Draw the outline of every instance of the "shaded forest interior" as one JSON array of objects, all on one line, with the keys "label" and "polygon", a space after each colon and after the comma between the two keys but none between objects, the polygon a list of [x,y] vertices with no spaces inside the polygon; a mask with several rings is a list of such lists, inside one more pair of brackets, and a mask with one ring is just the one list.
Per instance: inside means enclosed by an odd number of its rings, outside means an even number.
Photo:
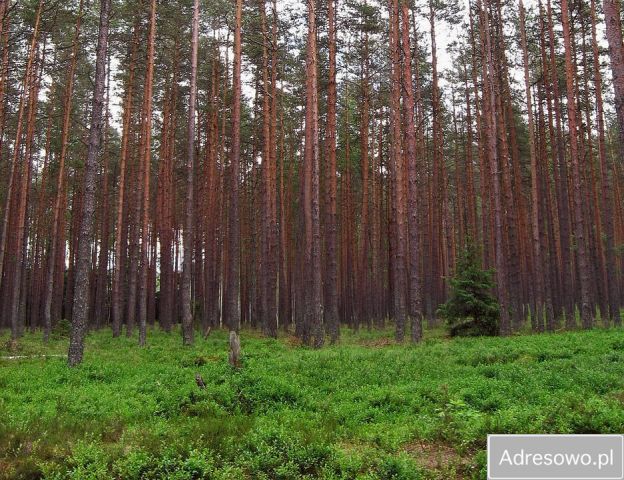
[{"label": "shaded forest interior", "polygon": [[483,269],[493,269],[500,312],[500,334],[507,335],[528,325],[536,332],[622,324],[620,311],[624,298],[624,48],[619,0],[537,0],[524,7],[522,0],[388,0],[227,1],[85,0],[0,0],[0,323],[17,340],[26,329],[42,329],[45,340],[62,318],[71,322],[70,364],[80,363],[88,329],[112,328],[113,336],[139,331],[139,343],[147,343],[147,326],[157,324],[166,331],[181,323],[184,344],[192,344],[194,331],[251,326],[274,338],[280,329],[291,329],[304,343],[319,347],[340,337],[340,327],[380,327],[392,320],[397,341],[421,339],[423,327],[436,325],[436,310],[447,299],[457,260],[468,244],[478,248]]}]

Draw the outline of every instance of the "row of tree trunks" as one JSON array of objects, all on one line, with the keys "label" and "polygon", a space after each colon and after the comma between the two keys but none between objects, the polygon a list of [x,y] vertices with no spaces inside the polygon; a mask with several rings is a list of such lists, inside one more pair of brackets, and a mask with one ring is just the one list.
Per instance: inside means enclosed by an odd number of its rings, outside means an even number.
[{"label": "row of tree trunks", "polygon": [[[2,124],[5,181],[0,262],[0,306],[17,339],[26,325],[43,327],[46,340],[57,320],[80,318],[83,261],[87,263],[87,326],[97,328],[109,323],[109,301],[113,335],[138,333],[144,345],[148,326],[157,320],[167,332],[182,320],[184,344],[190,344],[198,322],[204,334],[224,323],[236,331],[245,323],[273,337],[292,326],[306,344],[321,346],[326,335],[337,342],[342,321],[352,327],[383,325],[386,317],[396,321],[396,339],[420,340],[425,317],[434,326],[437,306],[445,300],[459,250],[472,243],[483,248],[483,266],[495,269],[503,335],[521,328],[529,318],[535,331],[577,327],[577,308],[584,328],[591,327],[597,314],[608,325],[620,323],[622,268],[618,247],[622,240],[621,173],[615,159],[620,140],[611,137],[605,100],[597,5],[540,3],[529,14],[519,1],[518,49],[504,27],[509,13],[499,0],[482,0],[470,6],[469,24],[450,51],[454,66],[438,72],[438,33],[453,14],[431,1],[423,15],[403,0],[391,0],[384,6],[366,2],[357,8],[358,26],[342,24],[343,11],[334,0],[319,14],[317,4],[307,4],[306,70],[293,69],[289,49],[283,47],[276,3],[259,0],[249,12],[249,40],[242,41],[242,25],[234,29],[234,56],[220,29],[199,41],[199,11],[193,2],[193,20],[156,30],[156,3],[136,1],[133,24],[116,25],[126,56],[122,61],[123,101],[119,139],[110,113],[111,68],[104,67],[103,149],[93,154],[84,126],[92,112],[84,100],[82,24],[93,13],[81,4],[70,20],[71,43],[50,50],[52,16],[44,7],[29,33],[16,40],[23,51],[10,51],[4,39],[0,98],[15,111]],[[618,4],[608,3],[605,10],[616,101],[621,37]],[[95,154],[96,214],[86,248],[82,229],[92,210],[88,172],[78,160]],[[523,92],[517,95],[508,55],[522,54]],[[243,50],[252,67],[248,103],[242,95],[240,75]],[[339,27],[356,30],[357,43],[338,53]],[[374,27],[379,8],[389,8],[388,22],[383,30]],[[10,29],[5,2],[0,4],[2,40]],[[295,72],[305,79],[305,89],[296,90]],[[115,47],[104,61],[110,65],[120,55]],[[425,35],[419,31],[421,15],[430,23]],[[389,45],[389,63],[376,58]],[[159,134],[152,162],[152,130]],[[345,60],[344,77],[338,74],[338,59]],[[49,74],[58,64],[67,67],[54,75]],[[186,130],[178,120],[188,115]],[[316,43],[327,48],[327,60]],[[318,23],[327,12],[327,26]]]}]

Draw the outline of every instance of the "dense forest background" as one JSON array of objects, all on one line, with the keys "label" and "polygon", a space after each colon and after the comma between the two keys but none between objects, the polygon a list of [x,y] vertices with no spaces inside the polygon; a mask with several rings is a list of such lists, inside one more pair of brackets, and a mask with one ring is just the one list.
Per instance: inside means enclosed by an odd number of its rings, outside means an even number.
[{"label": "dense forest background", "polygon": [[63,318],[72,322],[75,363],[81,360],[84,329],[111,327],[114,336],[140,329],[139,342],[146,343],[146,326],[156,324],[166,331],[181,322],[185,344],[193,342],[193,331],[250,325],[275,338],[279,329],[291,329],[306,343],[318,346],[338,339],[341,325],[371,328],[394,320],[397,340],[421,338],[423,325],[435,325],[437,307],[446,301],[457,262],[466,246],[476,246],[483,269],[493,269],[502,335],[530,326],[534,331],[621,324],[624,258],[624,49],[618,0],[541,0],[529,3],[494,0],[442,1],[308,0],[307,5],[281,1],[91,0],[0,0],[0,203],[2,218],[0,245],[0,327],[10,327],[15,340],[27,329],[43,329],[45,338]]}]

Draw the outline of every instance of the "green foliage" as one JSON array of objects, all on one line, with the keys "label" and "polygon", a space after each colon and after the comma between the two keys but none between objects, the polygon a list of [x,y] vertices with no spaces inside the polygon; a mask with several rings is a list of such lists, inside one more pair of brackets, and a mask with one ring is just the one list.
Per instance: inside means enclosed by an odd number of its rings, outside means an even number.
[{"label": "green foliage", "polygon": [[476,247],[469,243],[458,260],[455,277],[450,280],[451,293],[447,302],[439,307],[438,313],[445,320],[450,336],[493,336],[498,334],[498,323],[500,311],[497,301],[491,293],[494,286],[492,278],[492,271],[481,269]]},{"label": "green foliage", "polygon": [[[439,331],[426,331],[423,343],[417,347],[382,341],[393,336],[391,330],[342,334],[340,345],[317,350],[289,345],[289,341],[262,338],[252,331],[241,332],[245,368],[233,371],[227,363],[227,332],[216,331],[207,339],[198,338],[193,347],[181,347],[178,332],[170,335],[150,329],[147,348],[137,348],[135,338],[112,338],[107,330],[88,335],[85,363],[69,370],[64,358],[39,356],[65,353],[68,339],[53,339],[44,346],[40,333],[27,335],[20,340],[20,355],[33,355],[22,359],[0,359],[0,479],[246,479],[414,479],[485,478],[486,433],[620,433],[624,428],[624,335],[622,330],[601,330],[507,338],[442,338]],[[0,336],[0,357],[9,356],[6,332]],[[195,383],[195,374],[200,373],[207,387],[200,390]],[[440,465],[430,457],[443,450],[445,461]]]}]

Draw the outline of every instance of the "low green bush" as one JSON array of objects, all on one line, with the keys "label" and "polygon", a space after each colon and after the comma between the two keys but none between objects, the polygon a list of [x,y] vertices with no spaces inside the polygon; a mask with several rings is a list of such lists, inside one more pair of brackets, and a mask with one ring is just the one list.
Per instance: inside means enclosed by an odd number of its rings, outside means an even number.
[{"label": "low green bush", "polygon": [[[33,358],[0,361],[0,479],[321,479],[436,479],[461,478],[485,479],[485,451],[487,433],[618,433],[624,430],[624,364],[621,360],[624,331],[616,329],[495,338],[466,338],[442,339],[439,331],[426,331],[424,343],[415,347],[380,340],[393,337],[391,330],[355,333],[345,330],[338,345],[316,350],[294,346],[282,340],[266,339],[251,331],[243,331],[241,337],[246,360],[243,370],[232,370],[227,363],[227,332],[215,331],[206,340],[198,336],[193,347],[181,347],[178,332],[167,334],[156,329],[148,331],[148,346],[139,349],[134,338],[112,338],[107,331],[89,333],[84,364],[69,370],[63,357],[40,357],[34,355],[65,353],[68,339],[56,338],[43,347],[40,334],[25,334],[18,347]],[[446,451],[447,463],[438,467],[423,451]],[[194,380],[198,372],[207,386],[200,390]],[[0,332],[0,345],[5,345],[9,335]],[[7,355],[6,347],[0,347],[0,356]]]}]

